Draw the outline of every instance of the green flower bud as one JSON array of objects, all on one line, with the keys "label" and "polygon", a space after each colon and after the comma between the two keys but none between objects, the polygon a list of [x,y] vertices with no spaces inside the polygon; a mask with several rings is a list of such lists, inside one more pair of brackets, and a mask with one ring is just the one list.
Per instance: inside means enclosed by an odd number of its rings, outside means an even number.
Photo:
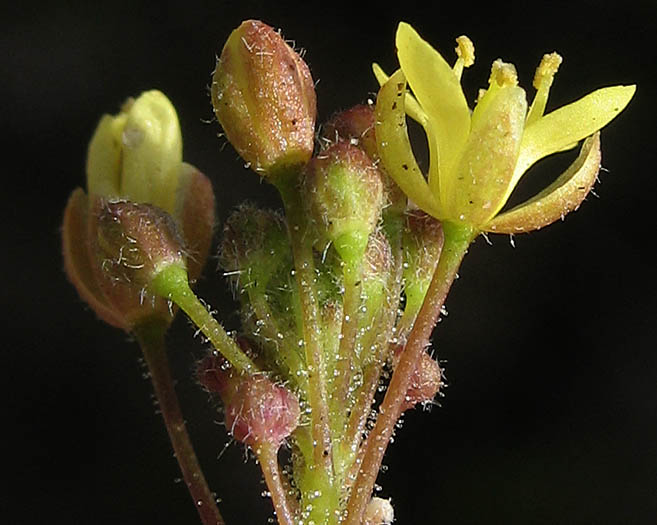
[{"label": "green flower bud", "polygon": [[344,261],[354,261],[363,255],[366,249],[369,236],[374,230],[381,213],[383,202],[383,188],[380,173],[366,154],[360,149],[346,142],[338,142],[313,159],[306,169],[304,187],[311,214],[317,226],[320,236],[332,243]]},{"label": "green flower bud", "polygon": [[291,268],[291,256],[284,217],[274,211],[261,209],[245,203],[237,208],[229,217],[224,225],[222,242],[220,249],[220,264],[232,282],[240,291],[255,290],[259,293],[263,293],[272,278],[284,264]]},{"label": "green flower bud", "polygon": [[335,142],[346,141],[362,149],[377,165],[381,172],[386,204],[385,211],[395,211],[401,213],[406,206],[406,196],[395,182],[381,170],[375,132],[375,111],[372,105],[360,104],[336,114],[323,126],[321,135],[324,141],[330,144]]},{"label": "green flower bud", "polygon": [[275,175],[308,162],[313,152],[316,111],[316,98],[313,81],[307,65],[273,28],[259,21],[247,20],[231,33],[224,47],[213,75],[211,94],[215,113],[228,139],[245,161],[258,173],[264,176]]}]

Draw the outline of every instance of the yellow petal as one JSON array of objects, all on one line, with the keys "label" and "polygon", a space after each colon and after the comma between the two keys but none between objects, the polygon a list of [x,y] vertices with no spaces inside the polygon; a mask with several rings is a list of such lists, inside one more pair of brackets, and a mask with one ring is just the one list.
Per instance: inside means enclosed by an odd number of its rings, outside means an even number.
[{"label": "yellow petal", "polygon": [[143,93],[128,110],[128,116],[122,136],[123,148],[123,177],[121,183],[122,195],[130,200],[153,204],[170,213],[174,213],[176,190],[182,162],[182,140],[180,127],[175,109],[165,95],[154,90]]},{"label": "yellow petal", "polygon": [[594,184],[600,165],[601,157],[599,131],[584,142],[579,155],[572,165],[553,183],[534,197],[522,204],[494,218],[484,229],[489,232],[510,234],[527,232],[539,229],[550,224],[563,217],[568,213],[578,208]]},{"label": "yellow petal", "polygon": [[397,33],[396,42],[399,61],[405,76],[420,105],[429,118],[440,152],[440,172],[442,178],[451,172],[465,142],[470,128],[470,112],[458,79],[453,70],[436,50],[423,40],[409,24],[400,23]]},{"label": "yellow petal", "polygon": [[444,186],[447,192],[441,194],[441,201],[444,207],[446,216],[455,221],[462,221],[475,227],[479,228],[496,215],[506,202],[512,190],[512,181],[522,137],[527,108],[525,91],[512,83],[500,86],[493,83],[480,103],[476,107],[472,117],[472,128],[454,177]]},{"label": "yellow petal", "polygon": [[588,136],[592,135],[606,125],[622,111],[629,102],[635,91],[635,86],[615,86],[597,90],[577,101],[554,111],[542,117],[526,127],[521,146],[521,150],[514,176],[516,182],[529,167],[542,158],[564,149]]},{"label": "yellow petal", "polygon": [[[407,92],[405,99],[405,108],[408,115],[409,116],[424,127],[426,127],[428,120],[427,116],[413,95]],[[378,64],[373,63],[372,68],[375,76],[381,87],[388,81],[389,77]]]},{"label": "yellow petal", "polygon": [[439,207],[427,184],[423,174],[418,166],[411,148],[407,131],[405,107],[406,82],[402,71],[398,70],[381,88],[377,97],[375,113],[377,144],[381,161],[386,171],[395,181],[409,198],[419,207],[434,217],[439,218]]},{"label": "yellow petal", "polygon": [[120,193],[122,134],[126,119],[126,115],[122,114],[115,117],[108,115],[102,117],[89,144],[87,159],[87,188],[90,194],[108,197],[118,197]]}]

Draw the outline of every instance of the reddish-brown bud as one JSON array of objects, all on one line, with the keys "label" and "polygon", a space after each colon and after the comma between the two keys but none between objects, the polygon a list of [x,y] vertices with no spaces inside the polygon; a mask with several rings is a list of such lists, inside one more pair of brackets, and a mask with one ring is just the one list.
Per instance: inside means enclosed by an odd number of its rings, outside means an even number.
[{"label": "reddish-brown bud", "polygon": [[98,263],[95,267],[102,273],[102,277],[128,284],[139,290],[147,288],[157,274],[169,265],[186,266],[186,258],[182,239],[171,216],[159,208],[148,204],[140,204],[127,201],[106,201],[98,198],[92,211],[91,232],[91,247]]},{"label": "reddish-brown bud", "polygon": [[313,81],[307,65],[273,28],[257,20],[247,20],[232,32],[225,45],[213,75],[212,88],[212,101],[216,115],[228,139],[242,157],[258,173],[264,176],[275,175],[292,167],[305,164],[313,153],[316,110],[316,98]]},{"label": "reddish-brown bud", "polygon": [[265,375],[239,375],[231,368],[227,367],[221,358],[209,357],[200,362],[198,373],[199,381],[208,391],[218,393],[223,402],[225,410],[225,424],[235,439],[255,448],[260,444],[268,443],[277,447],[296,429],[300,414],[299,399],[285,386],[275,384]]},{"label": "reddish-brown bud", "polygon": [[349,109],[335,114],[322,128],[321,134],[323,139],[329,143],[333,143],[341,141],[346,141],[364,150],[373,161],[378,161],[378,153],[374,129],[375,123],[374,110],[372,106],[363,104],[359,104]]},{"label": "reddish-brown bud", "polygon": [[[432,401],[440,389],[442,382],[442,371],[439,365],[427,352],[423,352],[418,364],[412,376],[411,381],[401,408],[404,411],[414,407],[418,403],[422,404],[427,403]],[[404,347],[400,345],[395,348],[393,355],[393,361],[395,365],[399,360]]]}]

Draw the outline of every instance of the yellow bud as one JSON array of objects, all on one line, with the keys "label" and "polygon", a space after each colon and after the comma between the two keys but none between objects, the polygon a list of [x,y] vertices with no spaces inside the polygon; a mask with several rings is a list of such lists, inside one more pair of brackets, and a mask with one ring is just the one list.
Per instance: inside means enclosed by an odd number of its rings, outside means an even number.
[{"label": "yellow bud", "polygon": [[175,202],[182,161],[182,139],[177,114],[170,101],[159,91],[153,90],[144,93],[135,100],[129,98],[117,116],[106,115],[102,117],[89,146],[87,162],[87,183],[90,194],[108,198],[119,197],[133,201],[153,204],[170,213],[174,212]]}]

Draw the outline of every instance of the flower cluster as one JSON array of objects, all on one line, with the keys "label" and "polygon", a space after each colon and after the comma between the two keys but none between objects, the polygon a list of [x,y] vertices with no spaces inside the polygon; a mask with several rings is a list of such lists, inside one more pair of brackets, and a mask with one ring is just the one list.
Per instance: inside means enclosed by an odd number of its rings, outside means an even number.
[{"label": "flower cluster", "polygon": [[[371,495],[385,449],[402,412],[432,403],[443,385],[442,369],[429,351],[431,334],[468,246],[480,232],[515,233],[540,229],[577,208],[590,190],[600,167],[600,130],[626,106],[634,92],[634,86],[603,88],[565,107],[545,114],[547,96],[562,58],[555,53],[545,55],[535,75],[536,96],[529,106],[513,65],[495,60],[487,89],[481,91],[471,112],[459,83],[464,69],[474,63],[474,44],[465,36],[457,38],[457,61],[452,67],[406,23],[398,25],[397,44],[400,69],[388,77],[376,64],[373,69],[381,85],[375,105],[357,105],[330,118],[316,135],[316,95],[310,69],[277,31],[258,20],[244,21],[228,38],[212,75],[212,106],[225,135],[248,166],[279,191],[284,212],[244,204],[235,208],[223,226],[218,259],[238,301],[241,326],[232,337],[191,289],[208,255],[215,218],[211,184],[202,173],[182,161],[182,141],[175,109],[162,93],[152,90],[126,102],[117,116],[103,116],[90,143],[87,165],[87,192],[75,189],[65,211],[63,231],[65,269],[81,297],[109,324],[135,333],[145,355],[178,461],[204,524],[224,524],[187,438],[163,351],[164,334],[176,306],[182,308],[213,348],[197,365],[197,380],[220,404],[228,433],[249,448],[259,461],[280,524],[383,525],[394,521],[391,502]],[[577,160],[545,190],[514,209],[503,209],[525,171],[542,158],[583,141]],[[430,157],[428,173],[420,171],[407,133],[407,115],[421,124],[427,135]],[[280,447],[289,447],[289,464],[281,466]],[[390,379],[384,399],[376,406],[386,378]]]}]

